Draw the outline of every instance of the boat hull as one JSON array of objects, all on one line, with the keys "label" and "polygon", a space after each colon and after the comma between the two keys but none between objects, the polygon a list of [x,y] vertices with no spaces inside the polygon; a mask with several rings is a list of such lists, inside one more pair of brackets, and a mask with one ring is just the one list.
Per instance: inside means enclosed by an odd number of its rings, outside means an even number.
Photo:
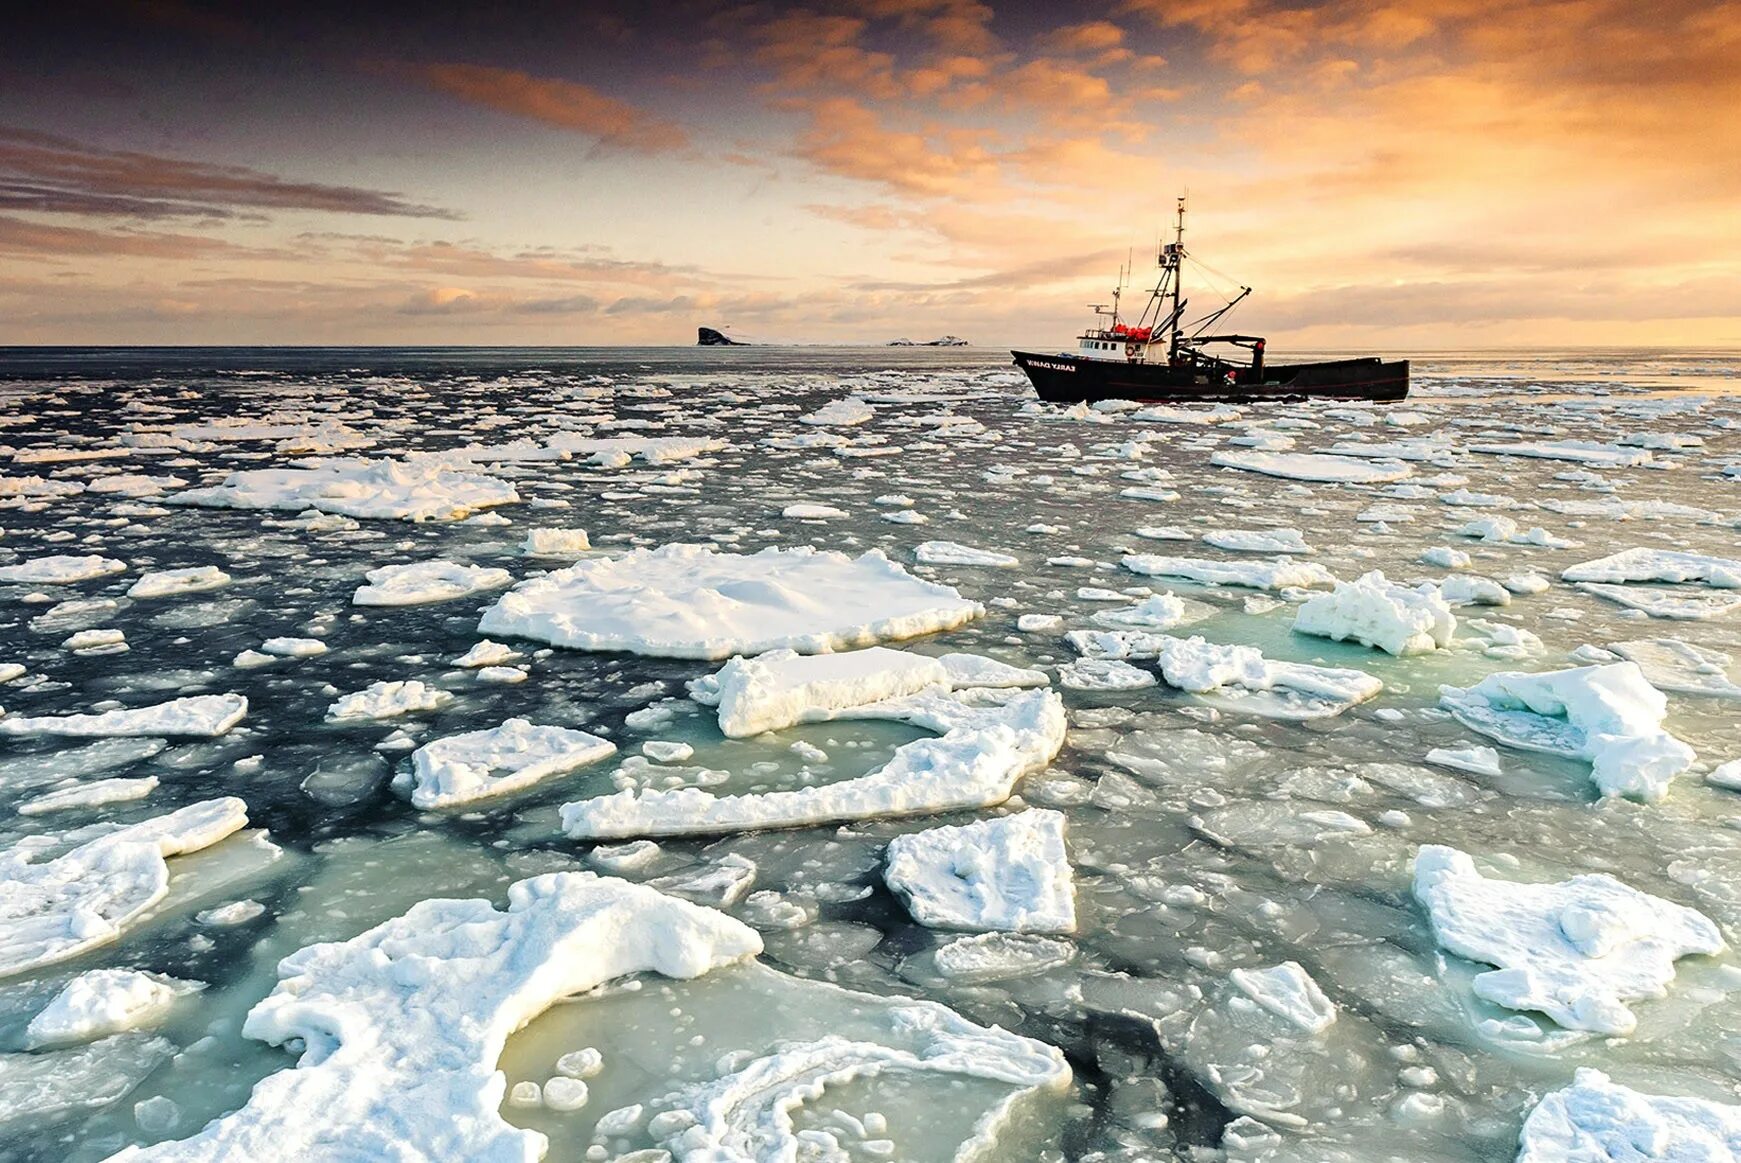
[{"label": "boat hull", "polygon": [[1407,398],[1409,383],[1409,361],[1383,361],[1375,357],[1309,363],[1266,365],[1258,378],[1248,368],[1235,369],[1234,379],[1208,375],[1199,368],[1090,359],[1069,355],[1013,351],[1014,361],[1028,376],[1042,400],[1054,403],[1074,403],[1113,399],[1144,401],[1239,401],[1325,399],[1377,401],[1395,401]]}]

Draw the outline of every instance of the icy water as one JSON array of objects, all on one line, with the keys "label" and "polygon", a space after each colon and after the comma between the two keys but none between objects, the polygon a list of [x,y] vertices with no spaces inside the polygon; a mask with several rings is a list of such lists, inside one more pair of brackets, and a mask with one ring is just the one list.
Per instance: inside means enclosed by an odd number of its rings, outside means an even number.
[{"label": "icy water", "polygon": [[[822,1086],[791,1118],[817,1159],[1512,1160],[1530,1108],[1587,1065],[1645,1093],[1741,1101],[1741,965],[1732,953],[1686,957],[1625,1037],[1581,1031],[1476,996],[1477,964],[1443,950],[1410,884],[1421,845],[1460,848],[1493,877],[1541,883],[1597,871],[1707,915],[1732,942],[1741,935],[1741,793],[1703,778],[1741,753],[1733,587],[1644,583],[1610,595],[1560,579],[1562,569],[1632,547],[1741,557],[1741,355],[1693,351],[1453,353],[1416,358],[1414,397],[1389,408],[1309,404],[1157,413],[1040,409],[999,350],[608,350],[11,349],[0,354],[0,568],[56,555],[102,555],[127,570],[76,582],[0,582],[0,695],[8,719],[145,706],[187,694],[246,695],[246,719],[215,739],[0,737],[0,850],[56,855],[104,832],[221,795],[246,801],[248,830],[169,862],[168,891],[108,944],[0,978],[0,1160],[86,1160],[191,1136],[297,1055],[242,1034],[244,1016],[273,989],[278,960],[316,942],[347,940],[429,898],[506,900],[508,884],[543,873],[597,868],[724,910],[761,931],[762,956],[685,982],[645,973],[550,1007],[509,1039],[499,1064],[508,1085],[551,1082],[563,1055],[593,1047],[603,1059],[583,1106],[510,1098],[502,1117],[549,1136],[551,1159],[665,1159],[645,1121],[615,1131],[608,1115],[717,1076],[728,1058],[828,1036],[898,1042],[905,997],[1062,1049],[1073,1076],[1067,1092],[1028,1093],[991,1078],[894,1070]],[[799,545],[887,556],[987,607],[963,628],[897,644],[920,653],[972,652],[1049,673],[1070,715],[1065,749],[1006,804],[980,812],[660,841],[639,860],[563,837],[559,807],[626,787],[754,793],[855,779],[928,732],[899,723],[845,719],[730,740],[685,688],[718,662],[565,649],[512,639],[523,681],[495,682],[457,665],[501,590],[397,608],[352,604],[368,569],[435,559],[506,569],[516,582],[567,563],[522,552],[529,529],[585,528],[595,556],[686,541],[737,553]],[[968,937],[919,925],[881,879],[891,837],[1026,806],[1063,812],[1076,891],[1076,934],[1012,937],[984,970],[965,974],[938,952]],[[1493,743],[1440,708],[1440,686],[1612,660],[1620,643],[1668,696],[1666,727],[1698,755],[1659,803],[1600,796],[1588,761]],[[705,438],[712,445],[662,461],[474,457],[465,468],[514,485],[521,500],[463,520],[299,519],[299,511],[181,507],[164,499],[243,470],[549,440],[561,436]],[[1165,684],[1095,692],[1064,684],[1068,630],[1100,628],[1093,615],[1171,591],[1201,616],[1168,632],[1257,647],[1270,660],[1358,669],[1383,681],[1381,694],[1333,716],[1299,722]],[[1492,578],[1445,649],[1403,657],[1291,630],[1304,592],[1196,584],[1124,569],[1125,555],[1160,554],[1249,564],[1274,558],[1207,544],[1206,533],[1299,530],[1314,562],[1344,581],[1378,569],[1393,581]],[[511,795],[420,813],[390,786],[415,746],[516,718],[580,729],[616,742],[616,756]],[[135,1029],[32,1047],[25,1028],[75,974],[122,967],[204,985]],[[1217,452],[1316,452],[1350,442],[1390,445],[1400,480],[1324,484],[1211,465]],[[1288,962],[1304,967],[1337,1014],[1319,1031],[1249,1001],[1232,974]],[[384,720],[326,721],[338,696],[404,679],[451,694],[444,706]],[[157,779],[144,798],[26,815],[19,805],[102,779]],[[144,572],[220,566],[229,584],[199,592],[127,596]],[[916,564],[927,540],[1007,553],[1015,566]],[[1498,746],[1498,775],[1427,764],[1429,750]],[[320,639],[325,654],[248,657],[274,637]],[[1490,516],[1515,521],[1516,540],[1481,540],[1458,531]],[[686,744],[693,753],[661,762],[640,752],[646,741]],[[1470,555],[1459,569],[1422,561],[1434,546]],[[1583,460],[1476,450],[1524,443]],[[798,504],[828,506],[842,516],[784,517]],[[834,423],[803,420],[850,398]]]}]

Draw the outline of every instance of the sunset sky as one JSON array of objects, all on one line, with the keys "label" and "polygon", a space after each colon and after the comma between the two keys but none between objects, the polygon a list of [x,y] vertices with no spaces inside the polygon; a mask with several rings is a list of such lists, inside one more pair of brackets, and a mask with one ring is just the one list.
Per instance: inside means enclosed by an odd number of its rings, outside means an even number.
[{"label": "sunset sky", "polygon": [[1117,0],[1107,3],[858,0],[804,5],[715,3],[226,5],[164,2],[42,5],[0,34],[0,343],[689,344],[702,323],[765,339],[870,342],[958,333],[980,343],[1067,344],[1133,247],[1144,278],[1177,193],[1190,191],[1189,244],[1220,288],[1257,287],[1238,324],[1292,346],[1381,348],[1583,344],[1741,344],[1741,5],[1677,0],[1406,0],[1299,5],[1263,0]]}]

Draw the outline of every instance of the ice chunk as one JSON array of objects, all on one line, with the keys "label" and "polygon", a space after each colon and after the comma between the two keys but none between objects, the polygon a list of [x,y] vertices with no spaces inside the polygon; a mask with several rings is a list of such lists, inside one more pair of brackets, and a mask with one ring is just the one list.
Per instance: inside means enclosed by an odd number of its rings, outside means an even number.
[{"label": "ice chunk", "polygon": [[1653,459],[1650,451],[1627,449],[1618,445],[1576,440],[1563,440],[1549,442],[1485,443],[1468,445],[1468,451],[1493,455],[1507,455],[1568,461],[1605,467],[1622,467],[1649,464]]},{"label": "ice chunk", "polygon": [[1741,607],[1741,594],[1726,591],[1721,593],[1680,592],[1645,586],[1588,582],[1581,582],[1576,584],[1579,590],[1657,618],[1686,621],[1706,621],[1726,616]]},{"label": "ice chunk", "polygon": [[1668,702],[1632,661],[1539,673],[1497,672],[1470,688],[1441,687],[1441,703],[1465,725],[1510,746],[1588,760],[1593,764],[1593,779],[1604,796],[1622,795],[1653,802],[1666,796],[1671,779],[1693,763],[1694,751],[1661,727]]},{"label": "ice chunk", "polygon": [[117,778],[97,780],[51,791],[19,804],[17,811],[26,816],[41,815],[68,809],[103,806],[108,804],[135,801],[145,797],[159,785],[158,776],[147,776],[138,778]]},{"label": "ice chunk", "polygon": [[508,645],[485,639],[480,641],[462,655],[453,660],[452,665],[465,668],[474,668],[498,666],[516,661],[523,656]]},{"label": "ice chunk", "polygon": [[1134,690],[1157,685],[1156,675],[1118,659],[1089,659],[1085,658],[1065,665],[1059,669],[1059,682],[1067,688],[1077,690],[1102,691]]},{"label": "ice chunk", "polygon": [[347,942],[312,945],[280,961],[278,987],[249,1013],[242,1032],[250,1038],[301,1047],[298,1065],[263,1078],[243,1108],[215,1120],[190,1139],[126,1150],[115,1160],[310,1159],[326,1157],[533,1160],[545,1154],[544,1135],[508,1125],[499,1114],[507,1083],[495,1065],[509,1036],[557,1000],[639,972],[688,979],[760,952],[761,940],[752,929],[728,916],[622,881],[572,871],[535,877],[510,886],[505,913],[483,900],[428,900]]},{"label": "ice chunk", "polygon": [[1294,631],[1341,641],[1351,639],[1396,655],[1424,653],[1451,645],[1457,622],[1442,595],[1430,583],[1413,589],[1387,580],[1382,572],[1373,571],[1352,582],[1337,582],[1332,593],[1312,596],[1299,607],[1293,627]]},{"label": "ice chunk", "polygon": [[1076,631],[1066,636],[1071,646],[1089,657],[1158,660],[1162,678],[1170,685],[1205,697],[1209,701],[1235,709],[1278,718],[1306,719],[1332,716],[1376,695],[1384,687],[1380,679],[1357,670],[1273,661],[1251,646],[1211,644],[1201,637],[1181,638],[1135,631]]},{"label": "ice chunk", "polygon": [[1000,551],[984,550],[954,542],[933,540],[921,543],[914,550],[915,560],[921,564],[999,567],[1014,567],[1020,564],[1019,559],[1012,555]]},{"label": "ice chunk", "polygon": [[1741,1106],[1685,1097],[1646,1094],[1612,1082],[1601,1070],[1579,1067],[1572,1084],[1545,1095],[1525,1120],[1516,1163],[1644,1163],[1657,1160],[1675,1163],[1729,1163],[1741,1157]]},{"label": "ice chunk", "polygon": [[332,459],[312,468],[248,470],[231,474],[221,485],[182,491],[164,498],[170,504],[210,507],[301,511],[311,509],[350,517],[413,520],[456,520],[484,508],[516,502],[520,499],[513,485],[497,478],[457,469],[438,457],[419,457],[403,460]]},{"label": "ice chunk", "polygon": [[800,423],[818,426],[852,426],[864,423],[874,418],[874,411],[861,397],[848,397],[830,401],[815,411],[799,418]]},{"label": "ice chunk", "polygon": [[1497,776],[1501,774],[1499,756],[1495,749],[1483,746],[1474,746],[1462,749],[1433,748],[1424,756],[1427,763],[1480,775]]},{"label": "ice chunk", "polygon": [[1268,561],[1227,561],[1155,555],[1126,555],[1120,561],[1124,568],[1139,575],[1169,577],[1211,585],[1231,585],[1268,590],[1296,587],[1329,586],[1337,580],[1319,563],[1297,561],[1284,556]]},{"label": "ice chunk", "polygon": [[1429,844],[1416,853],[1413,893],[1427,911],[1438,942],[1455,955],[1500,967],[1473,978],[1476,995],[1508,1008],[1543,1012],[1564,1027],[1613,1035],[1630,1034],[1637,1020],[1625,1002],[1664,996],[1678,958],[1692,954],[1716,954],[1726,946],[1715,924],[1699,912],[1638,891],[1605,874],[1578,875],[1557,884],[1522,883],[1483,878],[1468,855],[1453,848]]},{"label": "ice chunk", "polygon": [[837,710],[920,692],[930,686],[951,687],[950,676],[938,659],[880,647],[837,654],[805,656],[790,650],[777,650],[751,658],[733,658],[713,677],[708,697],[717,699],[719,726],[727,737],[742,738],[825,717]]},{"label": "ice chunk", "polygon": [[1309,1033],[1320,1033],[1335,1022],[1338,1012],[1306,970],[1296,962],[1289,961],[1264,969],[1233,969],[1229,975],[1235,986],[1250,999],[1270,1012]]},{"label": "ice chunk", "polygon": [[1560,574],[1563,580],[1578,582],[1622,583],[1654,581],[1676,583],[1699,582],[1715,588],[1732,589],[1741,587],[1741,561],[1689,552],[1632,547],[1602,558],[1568,567]]},{"label": "ice chunk", "polygon": [[1300,530],[1291,528],[1268,530],[1214,530],[1202,536],[1206,544],[1229,551],[1281,554],[1310,554],[1316,551],[1306,543]]},{"label": "ice chunk", "polygon": [[693,658],[719,658],[785,647],[808,653],[820,653],[951,629],[984,614],[982,605],[964,600],[954,588],[916,578],[875,550],[856,558],[809,548],[768,549],[752,555],[721,554],[709,546],[677,544],[589,561],[522,583],[484,614],[479,632],[522,636],[574,648]]},{"label": "ice chunk", "polygon": [[27,1049],[92,1041],[116,1033],[148,1027],[164,1014],[177,998],[198,987],[154,974],[125,969],[97,969],[76,976],[29,1022],[24,1035]]},{"label": "ice chunk", "polygon": [[444,560],[384,566],[367,571],[368,584],[358,587],[353,596],[353,604],[368,606],[401,606],[448,601],[511,584],[512,578],[506,569],[475,566]]},{"label": "ice chunk", "polygon": [[1729,655],[1674,638],[1659,638],[1610,643],[1609,649],[1618,656],[1638,664],[1648,681],[1659,690],[1727,698],[1741,698],[1741,686],[1728,679],[1726,668],[1731,660]]},{"label": "ice chunk", "polygon": [[125,571],[127,567],[125,562],[99,555],[51,555],[0,567],[0,583],[65,585],[93,579]]},{"label": "ice chunk", "polygon": [[15,716],[0,718],[0,734],[20,736],[43,735],[70,737],[158,736],[216,737],[225,734],[246,716],[249,702],[243,695],[233,694],[188,696],[145,707],[88,714],[31,717]]},{"label": "ice chunk", "polygon": [[228,585],[232,579],[229,574],[214,565],[145,572],[127,591],[127,596],[134,598],[152,598],[176,594],[202,592],[218,589]]},{"label": "ice chunk", "polygon": [[1049,763],[1063,745],[1066,723],[1061,699],[1053,691],[982,692],[970,703],[937,691],[844,709],[828,717],[892,719],[943,733],[901,746],[883,767],[865,776],[832,784],[756,794],[717,796],[698,788],[622,792],[563,806],[562,819],[565,833],[577,839],[729,832],[754,828],[792,827],[837,821],[925,814],[994,805],[1008,799],[1018,778]]},{"label": "ice chunk", "polygon": [[1064,841],[1065,817],[1055,810],[1035,809],[1013,815],[895,837],[889,844],[884,879],[921,924],[934,928],[1033,933],[1071,933],[1076,928],[1073,877]]},{"label": "ice chunk", "polygon": [[536,726],[523,719],[510,719],[498,726],[437,740],[414,751],[407,788],[412,804],[420,809],[446,808],[520,790],[552,776],[594,763],[616,752],[616,744],[589,733],[556,726]]},{"label": "ice chunk", "polygon": [[328,648],[324,642],[319,639],[298,637],[273,637],[265,640],[260,647],[265,654],[280,657],[304,657],[317,656],[327,652]]},{"label": "ice chunk", "polygon": [[1397,462],[1373,462],[1337,455],[1250,450],[1246,451],[1217,451],[1211,455],[1210,463],[1215,466],[1240,469],[1295,480],[1329,483],[1378,483],[1400,480],[1412,474],[1408,464]]},{"label": "ice chunk", "polygon": [[333,722],[351,722],[380,720],[412,713],[438,709],[453,701],[453,695],[419,680],[376,681],[364,689],[341,697],[329,706],[325,718]]},{"label": "ice chunk", "polygon": [[1025,688],[1045,686],[1050,681],[1044,671],[1013,666],[983,655],[953,652],[942,655],[936,660],[942,664],[951,689],[973,688]]},{"label": "ice chunk", "polygon": [[1067,964],[1075,957],[1076,950],[1069,942],[1036,936],[1014,936],[999,932],[987,932],[954,940],[938,948],[932,961],[938,974],[953,982],[978,983],[1028,975]]},{"label": "ice chunk", "polygon": [[574,558],[591,549],[587,530],[579,528],[536,528],[528,531],[521,548],[523,555],[536,557]]},{"label": "ice chunk", "polygon": [[785,507],[781,514],[784,518],[800,520],[819,520],[843,518],[849,515],[846,511],[833,506],[811,503],[796,503]]},{"label": "ice chunk", "polygon": [[31,862],[36,849],[21,846],[0,854],[0,976],[12,975],[66,959],[118,938],[126,926],[167,893],[169,873],[165,858],[211,846],[247,824],[246,805],[237,798],[207,800],[103,835],[50,860]]}]

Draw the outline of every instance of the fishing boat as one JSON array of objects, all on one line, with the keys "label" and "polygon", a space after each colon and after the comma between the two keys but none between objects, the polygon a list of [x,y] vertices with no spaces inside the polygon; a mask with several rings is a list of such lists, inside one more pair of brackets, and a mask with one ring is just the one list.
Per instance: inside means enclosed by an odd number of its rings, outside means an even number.
[{"label": "fishing boat", "polygon": [[1183,293],[1185,198],[1178,198],[1175,240],[1161,244],[1157,257],[1160,276],[1135,324],[1122,320],[1119,305],[1129,271],[1122,271],[1110,304],[1090,305],[1100,322],[1080,334],[1075,352],[1045,353],[1013,351],[1014,362],[1025,371],[1042,401],[1067,404],[1112,399],[1147,401],[1227,401],[1298,400],[1316,398],[1385,402],[1405,399],[1409,388],[1409,362],[1367,357],[1300,363],[1267,363],[1264,337],[1211,331],[1252,292],[1249,286],[1198,319],[1185,321],[1190,300]]}]

